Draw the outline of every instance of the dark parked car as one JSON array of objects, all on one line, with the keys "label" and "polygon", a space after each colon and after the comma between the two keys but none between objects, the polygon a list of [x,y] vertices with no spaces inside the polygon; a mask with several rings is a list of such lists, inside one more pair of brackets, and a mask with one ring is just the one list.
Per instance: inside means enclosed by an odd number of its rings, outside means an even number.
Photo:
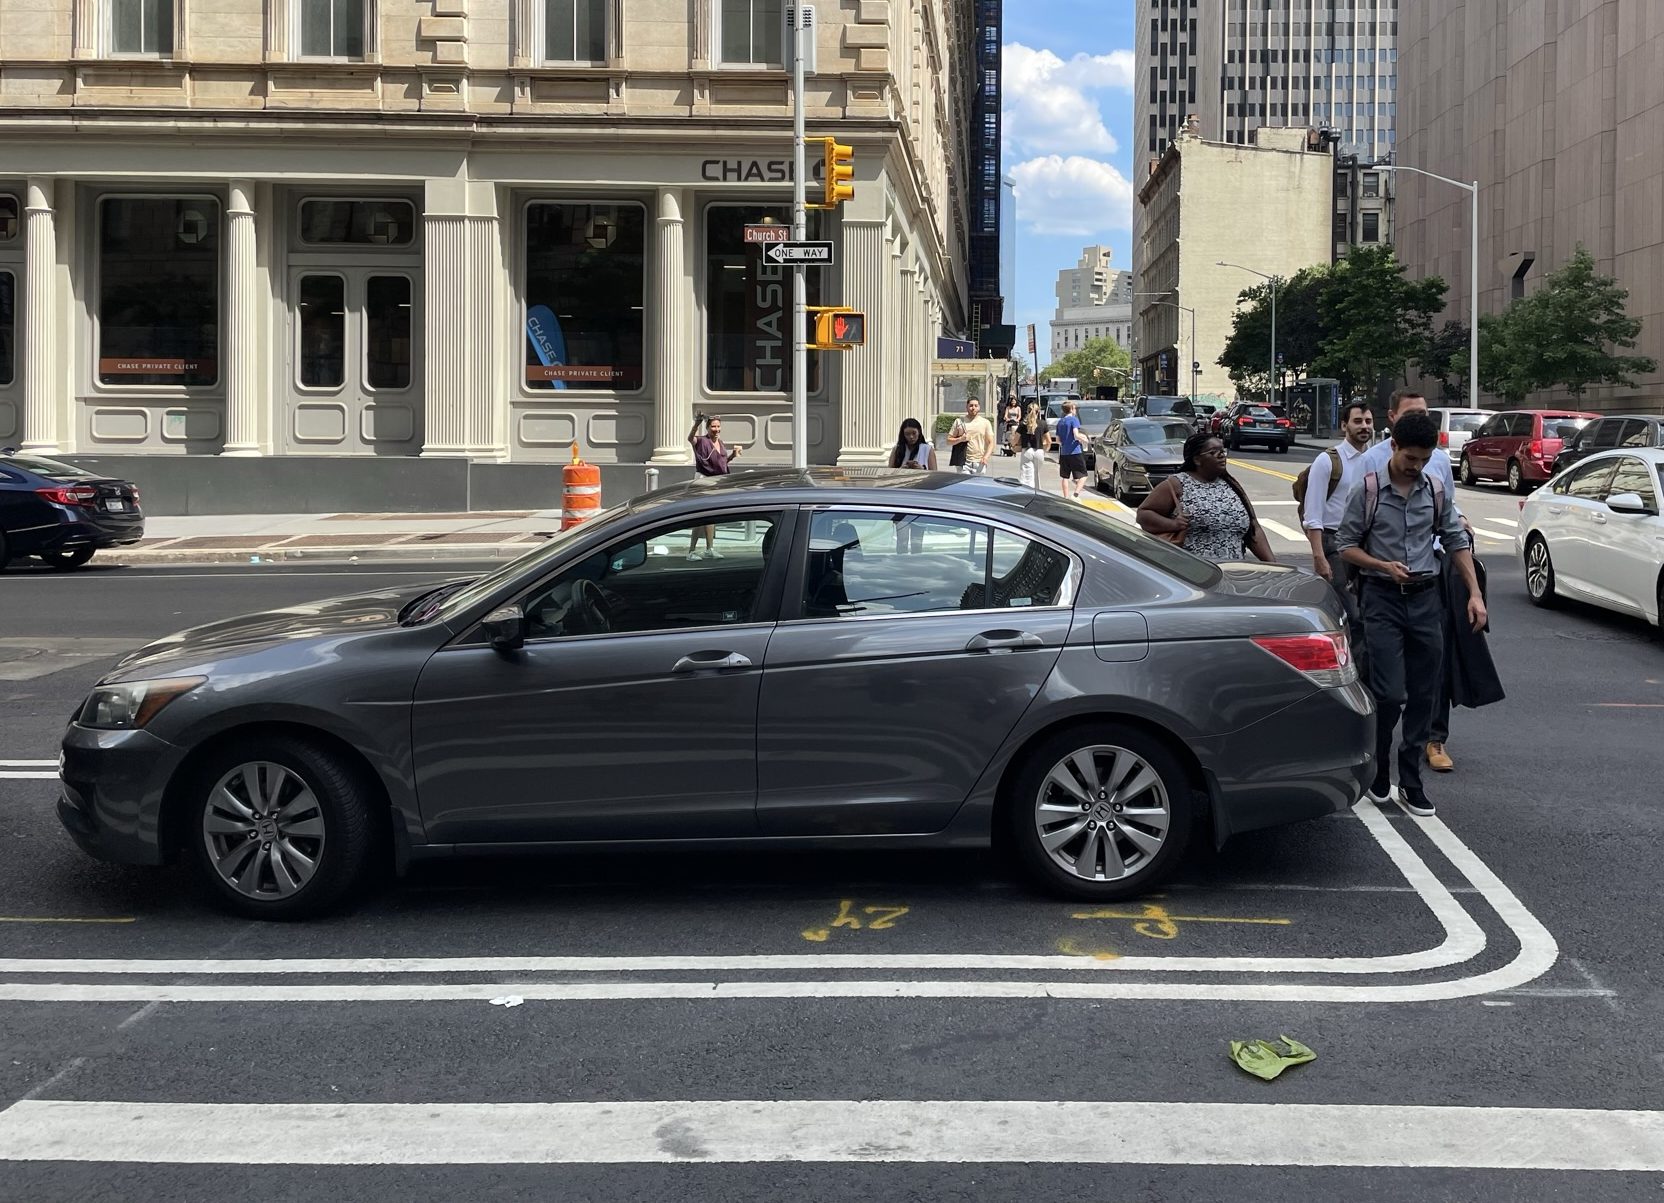
[{"label": "dark parked car", "polygon": [[1133,416],[1142,417],[1157,417],[1180,416],[1193,419],[1195,412],[1193,404],[1188,397],[1160,395],[1143,395],[1136,400],[1133,411]]},{"label": "dark parked car", "polygon": [[[60,819],[83,849],[106,860],[151,865],[182,856],[224,903],[250,916],[314,914],[346,896],[390,850],[395,861],[532,847],[853,848],[1008,846],[1035,881],[1066,897],[1106,901],[1145,892],[1170,875],[1194,831],[1208,826],[1214,839],[1340,811],[1357,802],[1373,770],[1374,708],[1356,676],[1338,596],[1319,578],[1274,564],[1215,566],[1088,508],[1008,482],[918,472],[762,471],[636,498],[482,578],[311,604],[197,627],[136,650],[95,686],[64,736]],[[690,536],[714,526],[719,556],[689,561]]]},{"label": "dark parked car", "polygon": [[144,524],[138,489],[129,482],[106,477],[51,458],[8,451],[0,452],[0,570],[15,557],[35,556],[54,568],[71,569],[86,564],[97,550],[136,543],[144,536]]},{"label": "dark parked car", "polygon": [[1664,448],[1664,417],[1649,415],[1621,415],[1602,417],[1590,422],[1567,441],[1553,463],[1555,474],[1600,451],[1639,448]]},{"label": "dark parked car", "polygon": [[1238,402],[1232,405],[1214,418],[1213,432],[1233,450],[1249,444],[1263,445],[1278,453],[1286,453],[1293,444],[1295,435],[1293,422],[1280,407],[1272,407],[1260,404]]},{"label": "dark parked car", "polygon": [[1145,496],[1163,481],[1180,470],[1183,459],[1183,444],[1193,432],[1191,425],[1182,418],[1158,419],[1130,418],[1113,424],[1095,441],[1098,445],[1096,483],[1118,500],[1129,504]]},{"label": "dark parked car", "polygon": [[1214,417],[1223,407],[1209,403],[1198,402],[1193,404],[1193,415],[1192,422],[1194,431],[1199,432],[1211,430]]},{"label": "dark parked car", "polygon": [[1523,493],[1553,476],[1555,463],[1566,441],[1575,437],[1597,415],[1572,411],[1513,410],[1497,412],[1481,426],[1461,449],[1456,470],[1463,484],[1470,486],[1485,480],[1506,480],[1514,492]]}]

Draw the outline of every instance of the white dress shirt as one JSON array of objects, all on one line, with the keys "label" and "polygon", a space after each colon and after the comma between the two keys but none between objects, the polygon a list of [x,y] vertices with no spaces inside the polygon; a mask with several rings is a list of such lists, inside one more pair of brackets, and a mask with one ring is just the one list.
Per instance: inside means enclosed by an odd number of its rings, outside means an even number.
[{"label": "white dress shirt", "polygon": [[1341,481],[1331,497],[1328,491],[1333,472],[1333,460],[1327,451],[1320,455],[1311,463],[1302,517],[1304,528],[1310,530],[1338,530],[1344,517],[1348,498],[1363,478],[1364,473],[1361,464],[1367,453],[1353,447],[1350,442],[1343,442],[1334,449],[1341,459]]}]

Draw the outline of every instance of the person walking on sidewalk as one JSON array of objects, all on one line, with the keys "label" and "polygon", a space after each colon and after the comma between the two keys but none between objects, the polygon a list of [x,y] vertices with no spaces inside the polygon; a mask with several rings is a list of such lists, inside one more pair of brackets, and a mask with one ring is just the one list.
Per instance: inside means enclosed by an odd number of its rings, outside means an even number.
[{"label": "person walking on sidewalk", "polygon": [[1047,444],[1049,427],[1044,415],[1044,407],[1035,399],[1026,409],[1019,427],[1019,464],[1021,484],[1025,487],[1038,490],[1044,462],[1044,450]]},{"label": "person walking on sidewalk", "polygon": [[1059,452],[1059,474],[1061,495],[1066,499],[1079,500],[1086,476],[1085,455],[1086,448],[1078,415],[1078,402],[1068,400],[1063,403],[1063,416],[1052,434],[1053,441]]},{"label": "person walking on sidewalk", "polygon": [[1314,572],[1334,586],[1347,615],[1354,661],[1362,674],[1367,673],[1367,655],[1354,588],[1355,569],[1340,561],[1335,540],[1349,500],[1363,473],[1363,462],[1373,439],[1373,414],[1367,402],[1355,400],[1343,407],[1341,418],[1344,438],[1337,446],[1326,449],[1302,474],[1295,493],[1301,497],[1302,524],[1311,546]]},{"label": "person walking on sidewalk", "polygon": [[[1455,764],[1446,747],[1449,738],[1453,666],[1447,657],[1445,675],[1436,704],[1426,752],[1429,767],[1439,772],[1452,772]],[[1395,392],[1389,403],[1388,423],[1392,427],[1404,416],[1414,413],[1427,414],[1428,402],[1420,393],[1408,389]],[[1371,448],[1364,457],[1356,479],[1361,480],[1364,476],[1385,471],[1393,453],[1390,439],[1384,439]],[[1427,470],[1441,481],[1446,497],[1455,498],[1455,481],[1452,463],[1446,449],[1436,447]],[[1466,518],[1462,517],[1463,526],[1471,536],[1471,529]]]},{"label": "person walking on sidewalk", "polygon": [[[967,412],[962,422],[957,423],[948,437],[949,443],[957,446],[962,445],[965,449],[963,463],[957,470],[966,475],[984,475],[996,444],[996,438],[991,424],[987,418],[982,416],[980,401],[974,397],[967,401]],[[956,452],[955,463],[959,462]]]},{"label": "person walking on sidewalk", "polygon": [[[1488,619],[1471,554],[1471,539],[1447,490],[1427,466],[1437,448],[1437,428],[1426,414],[1402,414],[1393,427],[1392,455],[1385,471],[1368,474],[1351,496],[1335,542],[1343,560],[1360,570],[1359,597],[1369,661],[1369,687],[1377,706],[1377,773],[1369,795],[1380,804],[1395,799],[1410,814],[1432,817],[1436,809],[1424,790],[1421,767],[1438,693],[1444,682],[1444,602],[1434,540],[1441,540],[1469,592],[1465,616],[1475,632],[1483,629]],[[1400,721],[1397,794],[1391,794],[1392,746]]]},{"label": "person walking on sidewalk", "polygon": [[907,418],[901,424],[897,442],[890,456],[889,467],[935,471],[937,465],[934,447],[924,439],[922,424],[917,419]]},{"label": "person walking on sidewalk", "polygon": [[1228,471],[1228,457],[1223,441],[1208,433],[1196,433],[1184,442],[1182,470],[1156,487],[1136,511],[1138,525],[1147,532],[1176,543],[1193,554],[1217,563],[1242,561],[1245,548],[1263,562],[1274,562],[1273,552],[1246,492]]},{"label": "person walking on sidewalk", "polygon": [[[701,414],[697,418],[688,438],[694,452],[696,483],[709,484],[730,474],[732,461],[740,455],[742,448],[726,446],[721,437],[722,421],[720,417],[707,417]],[[703,558],[720,559],[721,555],[714,546],[715,527],[709,525],[702,528],[695,527],[690,534],[689,561],[697,561]],[[702,530],[706,546],[703,556],[698,550],[698,542]]]}]

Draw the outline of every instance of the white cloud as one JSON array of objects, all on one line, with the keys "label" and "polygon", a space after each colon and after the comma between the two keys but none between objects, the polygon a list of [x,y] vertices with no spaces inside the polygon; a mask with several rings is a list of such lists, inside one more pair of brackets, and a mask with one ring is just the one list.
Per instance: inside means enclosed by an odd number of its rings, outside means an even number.
[{"label": "white cloud", "polygon": [[1119,146],[1105,123],[1100,103],[1091,94],[1107,90],[1132,90],[1135,57],[1131,51],[1117,50],[1105,55],[1077,54],[1066,61],[1051,51],[1014,43],[1004,46],[1003,61],[1005,141],[1009,158],[1021,158],[1060,153],[1113,154]]},{"label": "white cloud", "polygon": [[1063,156],[1051,153],[1018,164],[1009,171],[1016,183],[1019,222],[1034,233],[1046,236],[1098,237],[1110,230],[1130,230],[1134,190],[1131,183],[1114,165],[1078,154]]}]

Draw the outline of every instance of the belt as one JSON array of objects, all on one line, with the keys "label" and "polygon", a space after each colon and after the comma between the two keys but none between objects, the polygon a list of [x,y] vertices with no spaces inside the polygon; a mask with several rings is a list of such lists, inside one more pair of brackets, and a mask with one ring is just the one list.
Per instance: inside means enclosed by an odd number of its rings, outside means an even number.
[{"label": "belt", "polygon": [[1366,582],[1406,596],[1418,594],[1438,586],[1441,578],[1436,575],[1414,578],[1407,582],[1399,583],[1390,578],[1370,575],[1364,578]]}]

